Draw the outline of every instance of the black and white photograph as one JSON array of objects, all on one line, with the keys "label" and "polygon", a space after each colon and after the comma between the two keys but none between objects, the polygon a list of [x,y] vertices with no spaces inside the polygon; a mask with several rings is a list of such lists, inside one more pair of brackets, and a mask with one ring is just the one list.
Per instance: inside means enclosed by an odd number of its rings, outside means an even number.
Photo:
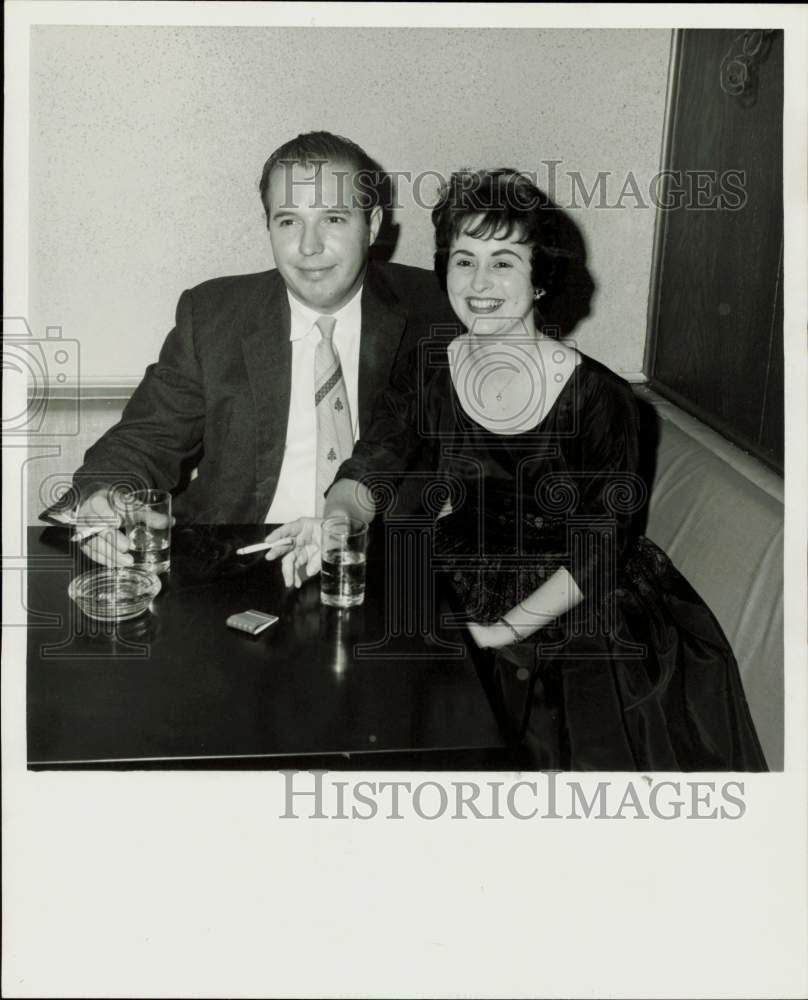
[{"label": "black and white photograph", "polygon": [[19,997],[431,996],[800,997],[807,995],[805,494],[806,8],[784,5],[37,3],[6,4],[3,494],[3,995]]}]

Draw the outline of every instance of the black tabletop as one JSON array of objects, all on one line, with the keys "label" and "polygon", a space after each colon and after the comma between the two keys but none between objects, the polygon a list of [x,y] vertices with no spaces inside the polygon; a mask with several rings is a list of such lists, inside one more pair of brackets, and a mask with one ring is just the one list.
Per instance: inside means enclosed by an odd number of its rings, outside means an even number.
[{"label": "black tabletop", "polygon": [[[149,611],[139,618],[113,625],[87,619],[67,596],[69,580],[91,566],[68,542],[65,528],[31,528],[28,534],[28,767],[73,767],[304,766],[428,769],[503,766],[503,741],[469,650],[464,629],[453,622],[439,580],[420,572],[419,547],[429,543],[425,535],[377,531],[369,549],[367,597],[363,606],[346,612],[320,606],[318,581],[311,581],[298,591],[284,589],[279,563],[267,563],[263,554],[238,556],[235,549],[265,537],[264,525],[174,528],[171,572]],[[255,638],[226,627],[227,616],[251,608],[278,614],[280,621]]]}]

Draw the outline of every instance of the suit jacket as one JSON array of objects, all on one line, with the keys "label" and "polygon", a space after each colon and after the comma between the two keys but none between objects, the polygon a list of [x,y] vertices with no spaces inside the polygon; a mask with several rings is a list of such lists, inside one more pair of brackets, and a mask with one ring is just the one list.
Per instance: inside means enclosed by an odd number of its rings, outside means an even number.
[{"label": "suit jacket", "polygon": [[[290,314],[285,284],[276,269],[256,274],[217,278],[182,293],[178,303],[175,326],[166,339],[156,364],[151,365],[125,408],[121,420],[87,451],[83,466],[76,472],[75,485],[83,497],[101,486],[136,483],[177,492],[174,507],[178,520],[214,523],[261,523],[277,488],[285,444],[291,386]],[[385,387],[397,360],[402,361],[434,325],[456,322],[432,272],[402,265],[370,263],[363,286],[358,399],[359,432],[370,425],[373,406]],[[189,481],[189,472],[195,465],[199,474]]]}]

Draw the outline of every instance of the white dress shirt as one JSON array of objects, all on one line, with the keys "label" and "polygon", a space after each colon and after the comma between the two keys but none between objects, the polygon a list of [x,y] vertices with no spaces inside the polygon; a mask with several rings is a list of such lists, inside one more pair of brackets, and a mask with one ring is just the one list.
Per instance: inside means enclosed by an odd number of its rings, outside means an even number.
[{"label": "white dress shirt", "polygon": [[[285,447],[277,489],[265,519],[266,523],[285,523],[301,516],[315,516],[316,494],[316,455],[317,427],[314,397],[314,367],[316,346],[321,336],[315,322],[322,314],[301,303],[287,291],[291,314],[290,340],[292,344],[291,393]],[[358,378],[361,323],[361,286],[352,299],[333,315],[336,320],[333,343],[339,356],[348,394],[354,442],[358,439]]]}]

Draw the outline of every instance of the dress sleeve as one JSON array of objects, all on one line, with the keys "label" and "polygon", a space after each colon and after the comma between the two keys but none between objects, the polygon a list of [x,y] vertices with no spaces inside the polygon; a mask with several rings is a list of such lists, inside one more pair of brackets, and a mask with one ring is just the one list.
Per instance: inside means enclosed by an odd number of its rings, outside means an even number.
[{"label": "dress sleeve", "polygon": [[581,393],[577,414],[578,426],[567,449],[567,455],[575,513],[569,524],[570,563],[567,567],[585,598],[595,600],[614,589],[631,533],[632,516],[644,505],[646,489],[638,474],[639,418],[636,402],[630,387],[616,378],[596,377]]},{"label": "dress sleeve", "polygon": [[361,480],[367,477],[382,478],[395,487],[408,471],[419,459],[430,461],[424,454],[430,451],[427,443],[419,433],[419,424],[426,418],[427,400],[430,394],[429,379],[419,379],[419,354],[417,348],[397,362],[387,387],[376,403],[370,425],[355,445],[352,456],[341,465],[335,478],[335,482],[341,479]]}]

